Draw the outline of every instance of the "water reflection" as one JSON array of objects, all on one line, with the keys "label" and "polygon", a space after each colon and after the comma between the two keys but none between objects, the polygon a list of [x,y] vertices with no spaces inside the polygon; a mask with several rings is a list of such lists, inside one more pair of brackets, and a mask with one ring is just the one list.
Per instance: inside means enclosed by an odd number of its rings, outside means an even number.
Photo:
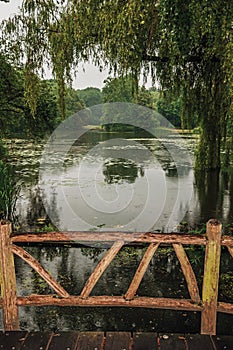
[{"label": "water reflection", "polygon": [[224,225],[229,225],[233,223],[233,174],[232,170],[228,169],[229,170],[214,170],[206,172],[196,172],[195,177],[195,182],[194,186],[197,198],[195,199],[196,205],[191,215],[187,214],[185,218],[188,221],[192,222],[196,221],[196,224],[201,223],[205,223],[211,218],[217,218],[222,221]]},{"label": "water reflection", "polygon": [[[115,187],[125,196],[132,186],[138,186],[138,194],[129,210],[117,218],[110,213],[107,222],[100,216],[94,218],[80,200],[77,206],[77,197],[73,204],[75,209],[85,217],[92,219],[93,228],[99,229],[102,224],[112,224],[114,230],[120,224],[137,214],[145,195],[145,178],[149,176],[154,179],[155,169],[165,181],[169,195],[164,205],[163,213],[152,230],[165,230],[177,193],[177,170],[168,152],[159,140],[148,135],[136,133],[107,133],[94,131],[85,133],[71,148],[64,166],[66,170],[62,179],[54,172],[48,179],[49,186],[45,194],[38,189],[38,167],[42,146],[25,141],[15,142],[14,152],[11,156],[12,161],[17,167],[19,176],[23,182],[17,205],[19,222],[25,229],[38,227],[38,220],[42,219],[40,226],[48,225],[51,212],[55,217],[55,221],[59,219],[62,209],[58,204],[60,190],[67,191],[68,195],[77,193],[77,168],[82,161],[84,176],[78,184],[78,190],[85,189],[85,193],[91,195],[93,191],[92,174],[97,172],[97,188],[109,202],[116,197]],[[200,315],[195,313],[154,310],[115,308],[86,308],[26,307],[20,309],[22,329],[45,330],[51,329],[56,331],[73,329],[86,330],[109,330],[185,332],[200,332]],[[184,220],[192,224],[204,223],[211,217],[217,217],[225,223],[229,224],[233,222],[233,172],[211,172],[204,174],[198,174],[194,183],[192,171],[183,158],[181,151],[179,175],[181,180],[181,195],[185,196],[185,184],[189,184],[195,190]],[[80,294],[86,280],[105,253],[105,249],[56,247],[40,247],[26,247],[71,294]],[[139,295],[182,298],[187,296],[187,288],[174,252],[168,249],[161,249],[153,258],[138,291]],[[121,295],[125,293],[144,252],[141,248],[134,251],[126,246],[119,256],[103,275],[93,291],[97,295],[105,294],[114,295]],[[21,296],[33,293],[54,293],[49,286],[20,259],[16,258],[18,291]],[[227,254],[222,261],[220,287],[220,300],[232,302],[233,271],[232,260]],[[200,290],[203,271],[204,251],[201,249],[189,250],[188,254],[197,276]],[[132,159],[126,156],[130,144],[126,142],[116,149],[114,142],[106,143],[111,138],[116,139],[117,144],[119,138],[129,138],[137,156],[144,147],[148,148],[151,157]],[[220,315],[218,317],[218,333],[233,334],[232,315]],[[170,147],[188,147],[192,152],[196,140],[191,138],[187,140],[170,140]],[[140,217],[142,226],[155,216],[153,211]],[[159,184],[152,191],[155,212]],[[43,202],[46,196],[50,209],[45,212]],[[98,160],[96,151],[101,144],[102,156]],[[58,187],[54,184],[58,178]],[[72,184],[69,191],[67,184]],[[177,207],[177,211],[185,209]]]},{"label": "water reflection", "polygon": [[[57,187],[52,177],[56,178],[56,174],[52,174],[47,192],[47,203],[52,208],[48,212],[53,212],[55,217],[54,221],[57,221],[63,209],[58,205],[59,197],[58,190],[67,190],[67,185],[73,183],[72,192],[78,191],[77,184],[77,168],[80,161],[84,160],[83,177],[83,186],[89,194],[93,193],[93,188],[90,182],[86,181],[89,175],[96,171],[94,167],[99,167],[99,172],[97,178],[99,182],[97,186],[99,193],[108,200],[117,199],[116,186],[120,185],[117,190],[122,190],[125,196],[130,194],[130,186],[135,185],[139,189],[137,202],[130,209],[126,216],[136,217],[138,205],[142,205],[146,186],[145,180],[152,169],[158,169],[165,180],[169,197],[164,207],[163,214],[151,230],[169,230],[167,224],[177,192],[177,170],[166,148],[158,139],[153,138],[143,131],[106,133],[95,130],[84,133],[73,145],[68,155],[64,167],[67,171],[61,183]],[[230,170],[218,172],[208,172],[204,174],[197,174],[195,181],[191,168],[186,165],[181,152],[179,170],[182,181],[181,186],[184,190],[185,197],[185,182],[193,189],[193,195],[185,216],[184,220],[192,226],[205,222],[212,217],[217,217],[225,224],[231,224],[233,220],[233,174]],[[14,148],[9,147],[9,159],[16,167],[17,175],[20,180],[21,188],[16,205],[18,225],[26,229],[37,227],[38,219],[45,218],[46,225],[49,219],[44,210],[43,203],[45,194],[40,192],[37,185],[38,177],[38,167],[43,145],[24,140],[14,140]],[[138,145],[134,152],[139,155],[140,145],[148,149],[152,157],[140,161],[126,157],[127,147],[119,149],[112,147],[103,147],[106,141],[111,139],[116,140],[120,138],[130,140]],[[180,139],[177,146],[188,148],[192,153],[196,142],[195,138],[190,137],[185,139]],[[89,215],[93,217],[90,228],[97,228],[103,224],[107,225],[112,219],[106,220],[100,215],[96,220],[94,215],[87,211]],[[77,199],[73,205],[80,214],[85,216],[86,207],[77,204]],[[103,158],[97,162],[95,150],[102,144]],[[171,143],[170,147],[176,147],[177,140],[172,138],[168,141]],[[115,220],[115,225],[118,230],[121,218]],[[149,218],[145,215],[141,221],[147,222]],[[94,152],[84,159],[91,148]],[[122,214],[122,222],[127,219]]]},{"label": "water reflection", "polygon": [[137,177],[139,176],[143,177],[144,175],[144,171],[143,166],[138,165],[134,162],[130,160],[129,160],[121,158],[117,159],[106,160],[103,166],[103,174],[105,178],[106,179],[104,179],[107,184],[120,183],[124,182],[125,181],[128,183],[134,183]]},{"label": "water reflection", "polygon": [[[56,331],[77,329],[81,331],[90,330],[124,330],[131,331],[184,332],[188,333],[199,332],[200,328],[200,314],[195,312],[181,312],[169,310],[161,310],[106,307],[108,308],[52,307],[21,307],[21,329],[46,330]],[[45,247],[27,247],[31,254],[36,257],[67,290],[70,294],[79,295],[87,279],[106,251],[92,248]],[[160,248],[154,256],[139,288],[137,294],[141,296],[169,297],[178,298],[188,298],[187,286],[177,258],[172,248]],[[106,270],[93,290],[92,295],[122,295],[126,292],[145,251],[145,248],[124,247]],[[21,260],[16,258],[18,291],[20,295],[27,295],[33,293],[53,293],[52,289]],[[233,296],[228,287],[233,283],[233,276],[227,272],[232,271],[233,262],[223,250],[221,266],[220,290],[219,299],[223,301],[233,302]],[[204,250],[200,248],[191,248],[187,252],[197,277],[199,288],[201,290],[203,272]],[[218,315],[218,333],[233,334],[232,315],[226,316]]]}]

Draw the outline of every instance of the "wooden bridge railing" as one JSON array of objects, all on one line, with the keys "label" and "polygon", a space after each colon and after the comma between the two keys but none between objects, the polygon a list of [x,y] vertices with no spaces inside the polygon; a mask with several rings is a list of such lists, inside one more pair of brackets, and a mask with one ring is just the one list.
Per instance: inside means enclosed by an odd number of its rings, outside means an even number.
[{"label": "wooden bridge railing", "polygon": [[[18,306],[26,306],[56,305],[65,306],[118,306],[169,309],[201,312],[201,334],[216,334],[216,317],[218,312],[233,314],[233,304],[218,302],[218,292],[221,246],[226,246],[233,258],[233,238],[226,236],[221,236],[222,227],[218,220],[211,219],[207,224],[206,235],[176,234],[139,233],[105,232],[59,232],[13,235],[11,229],[11,223],[0,221],[0,272],[1,292],[0,305],[3,311],[3,322],[5,330],[19,330]],[[71,295],[43,268],[44,267],[17,243],[56,243],[83,244],[89,242],[105,242],[112,245],[88,279],[80,295]],[[172,245],[179,261],[187,283],[190,299],[182,299],[147,297],[140,297],[136,295],[139,286],[151,260],[160,244],[168,244]],[[124,296],[90,296],[93,289],[100,277],[124,245],[128,243],[147,243],[148,247]],[[14,253],[28,263],[53,289],[57,293],[54,295],[41,295],[17,296],[17,291],[14,261]],[[202,296],[200,296],[197,281],[190,262],[182,245],[206,245],[205,252],[204,275],[202,289]]]}]

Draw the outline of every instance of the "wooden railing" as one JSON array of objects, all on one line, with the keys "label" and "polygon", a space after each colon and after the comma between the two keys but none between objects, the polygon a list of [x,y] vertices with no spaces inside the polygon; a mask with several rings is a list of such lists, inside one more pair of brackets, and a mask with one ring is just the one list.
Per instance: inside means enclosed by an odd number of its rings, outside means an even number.
[{"label": "wooden railing", "polygon": [[[0,221],[0,260],[1,294],[0,305],[3,311],[3,322],[5,330],[19,330],[18,306],[26,306],[56,305],[65,306],[118,306],[169,309],[201,312],[201,334],[216,334],[216,317],[218,312],[233,314],[233,304],[218,302],[218,292],[221,246],[226,246],[233,258],[233,238],[226,236],[221,236],[222,227],[219,221],[213,219],[208,222],[205,235],[178,234],[139,233],[105,232],[73,232],[29,233],[14,235],[11,230],[11,223]],[[110,246],[107,252],[89,277],[80,295],[70,295],[43,267],[40,263],[21,247],[22,244],[30,243],[79,244],[87,243],[104,242]],[[179,299],[136,296],[136,293],[151,260],[160,244],[172,245],[180,263],[182,271],[187,283],[190,299]],[[124,244],[143,243],[149,245],[140,263],[128,289],[124,296],[90,296],[91,292],[103,273],[119,252]],[[52,295],[41,295],[17,296],[16,276],[14,262],[14,255],[18,256],[26,262],[52,287],[56,294]],[[184,248],[183,245],[206,245],[205,252],[204,274],[202,288],[202,297],[200,294],[195,274]]]}]

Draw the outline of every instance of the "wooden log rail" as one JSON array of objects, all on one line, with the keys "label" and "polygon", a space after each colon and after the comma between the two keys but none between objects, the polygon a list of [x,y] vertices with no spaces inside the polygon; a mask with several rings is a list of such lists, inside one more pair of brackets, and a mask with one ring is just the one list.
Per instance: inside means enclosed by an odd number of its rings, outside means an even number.
[{"label": "wooden log rail", "polygon": [[[135,307],[169,309],[201,312],[201,334],[216,335],[216,322],[217,312],[233,314],[233,304],[218,301],[219,267],[220,269],[221,246],[227,247],[230,254],[233,258],[233,237],[221,236],[222,228],[221,223],[213,218],[207,224],[205,235],[143,233],[101,232],[73,232],[29,233],[18,234],[14,235],[11,230],[11,223],[3,221],[0,222],[0,275],[1,291],[0,306],[3,311],[3,322],[5,331],[18,330],[19,326],[18,307],[23,306],[38,306],[47,305],[70,306],[106,306]],[[97,242],[104,242],[110,246],[105,255],[89,277],[80,295],[70,295],[44,268],[40,263],[18,244],[35,243],[43,244],[47,243],[56,244],[93,244]],[[189,291],[190,299],[184,299],[162,298],[137,296],[137,291],[152,258],[161,244],[172,245],[180,264]],[[94,287],[104,272],[125,244],[143,244],[149,245],[124,296],[92,296],[91,293]],[[50,286],[57,293],[53,295],[39,295],[17,296],[17,291],[14,261],[14,255],[18,256],[30,265]],[[183,245],[205,245],[204,275],[201,296],[198,287],[197,280]]]}]

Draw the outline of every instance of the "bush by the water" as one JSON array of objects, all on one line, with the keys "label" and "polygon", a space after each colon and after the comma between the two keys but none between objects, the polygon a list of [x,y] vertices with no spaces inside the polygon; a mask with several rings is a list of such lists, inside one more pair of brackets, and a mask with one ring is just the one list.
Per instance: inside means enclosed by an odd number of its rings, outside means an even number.
[{"label": "bush by the water", "polygon": [[15,207],[17,196],[19,191],[19,187],[15,176],[14,167],[11,165],[6,163],[2,160],[0,160],[0,219],[4,219],[13,220],[14,219]]}]

